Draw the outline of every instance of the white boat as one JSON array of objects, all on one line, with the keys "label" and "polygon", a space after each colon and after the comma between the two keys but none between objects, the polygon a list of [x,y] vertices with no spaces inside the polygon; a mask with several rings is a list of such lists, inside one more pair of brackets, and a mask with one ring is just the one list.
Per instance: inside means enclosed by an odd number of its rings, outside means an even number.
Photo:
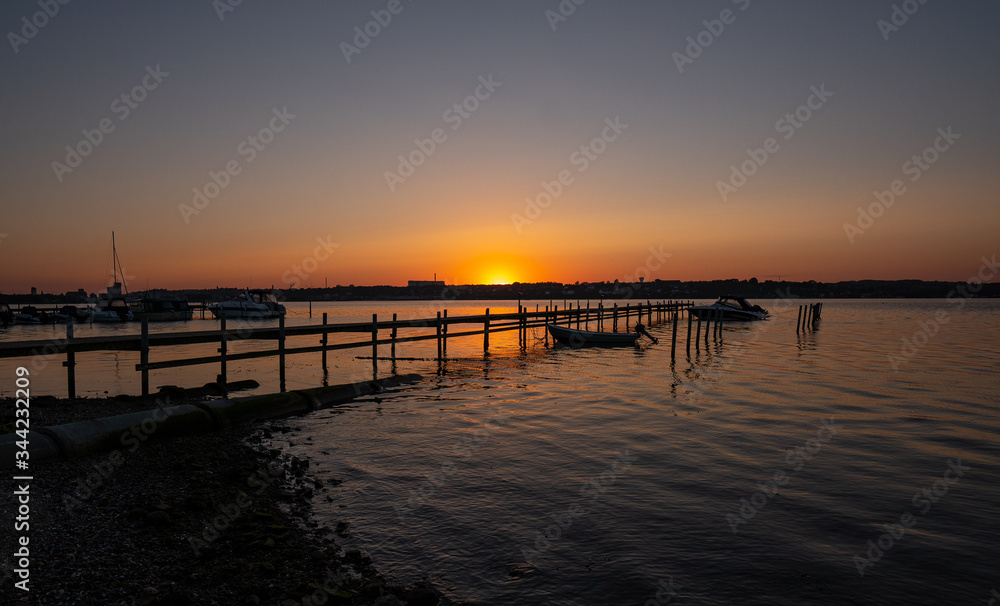
[{"label": "white boat", "polygon": [[752,321],[766,319],[769,315],[767,311],[759,306],[750,304],[745,297],[727,295],[719,298],[715,303],[709,305],[693,306],[688,309],[693,317],[704,320],[712,320],[718,318],[720,313],[722,321]]},{"label": "white boat", "polygon": [[274,291],[256,289],[243,291],[236,299],[211,305],[207,307],[216,318],[269,319],[285,316],[286,308],[278,302]]}]

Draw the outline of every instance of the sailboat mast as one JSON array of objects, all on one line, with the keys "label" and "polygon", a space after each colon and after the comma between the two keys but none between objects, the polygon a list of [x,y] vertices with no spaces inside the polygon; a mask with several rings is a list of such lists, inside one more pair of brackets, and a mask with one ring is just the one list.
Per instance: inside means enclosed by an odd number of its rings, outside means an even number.
[{"label": "sailboat mast", "polygon": [[118,281],[117,277],[118,273],[118,270],[121,270],[122,280],[122,285],[124,289],[124,293],[127,294],[128,293],[127,286],[125,283],[124,271],[125,270],[121,269],[120,261],[117,256],[116,248],[115,243],[115,235],[113,230],[112,234],[113,246],[113,261],[114,281],[116,284]]}]

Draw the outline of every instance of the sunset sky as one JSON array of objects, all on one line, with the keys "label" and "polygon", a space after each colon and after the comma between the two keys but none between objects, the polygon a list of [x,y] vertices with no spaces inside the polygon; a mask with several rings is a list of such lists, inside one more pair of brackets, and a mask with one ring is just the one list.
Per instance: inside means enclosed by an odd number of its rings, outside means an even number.
[{"label": "sunset sky", "polygon": [[[112,229],[130,290],[186,287],[393,284],[436,276],[449,283],[614,281],[648,268],[650,279],[784,278],[794,280],[905,279],[965,280],[1000,247],[1000,118],[1000,3],[954,0],[780,2],[717,0],[707,2],[566,0],[285,2],[185,0],[166,2],[7,0],[0,7],[3,142],[1,155],[0,292],[102,290],[109,283]],[[875,196],[898,182],[888,209]]]}]

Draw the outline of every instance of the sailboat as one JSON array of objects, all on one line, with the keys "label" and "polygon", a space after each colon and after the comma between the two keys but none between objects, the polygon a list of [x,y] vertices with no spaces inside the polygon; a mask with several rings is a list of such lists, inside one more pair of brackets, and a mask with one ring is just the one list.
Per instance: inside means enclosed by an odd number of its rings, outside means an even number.
[{"label": "sailboat", "polygon": [[[112,246],[113,284],[107,287],[107,292],[101,295],[96,306],[92,310],[90,316],[90,322],[109,323],[130,321],[134,319],[133,313],[129,308],[122,293],[124,283],[118,281],[118,272],[121,268],[116,249],[114,232],[112,232]],[[124,270],[121,275],[124,282]],[[127,285],[124,290],[127,294]]]}]

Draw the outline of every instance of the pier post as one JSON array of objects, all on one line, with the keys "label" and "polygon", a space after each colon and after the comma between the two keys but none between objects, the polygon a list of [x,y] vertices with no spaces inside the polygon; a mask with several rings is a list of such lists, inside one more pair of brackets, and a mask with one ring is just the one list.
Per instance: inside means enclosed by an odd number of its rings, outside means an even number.
[{"label": "pier post", "polygon": [[309,318],[312,318],[312,303],[310,299],[309,304]]},{"label": "pier post", "polygon": [[327,324],[328,315],[325,311],[322,316],[322,324],[324,327],[321,340],[321,345],[323,346],[321,359],[322,365],[322,370],[326,373],[328,369],[327,360],[328,333],[325,329]]},{"label": "pier post", "polygon": [[442,330],[441,313],[442,312],[438,311],[436,317],[436,333],[437,353],[438,361],[440,362],[442,358]]},{"label": "pier post", "polygon": [[484,338],[483,347],[484,353],[488,352],[489,346],[490,315],[490,309],[486,307],[484,318]]},{"label": "pier post", "polygon": [[378,326],[377,313],[372,313],[372,320],[371,332],[372,338],[372,360],[373,380],[377,380],[378,372],[378,357],[377,348]]},{"label": "pier post", "polygon": [[442,321],[443,321],[441,330],[442,334],[442,352],[444,357],[447,357],[447,341],[449,329],[448,313],[447,309],[443,310]]},{"label": "pier post", "polygon": [[618,308],[617,303],[613,303],[613,332],[617,332],[618,318]]},{"label": "pier post", "polygon": [[[548,339],[548,328],[543,326],[544,337],[545,341],[544,340],[545,347],[548,347],[549,342]],[[549,308],[550,307],[546,306],[545,311],[545,324],[549,323]]]},{"label": "pier post", "polygon": [[692,331],[692,326],[693,318],[689,309],[687,314],[688,319],[687,334],[687,353],[690,354],[691,337]]},{"label": "pier post", "polygon": [[279,315],[278,352],[279,350],[279,390],[284,393],[285,390],[285,334],[284,315]]},{"label": "pier post", "polygon": [[141,375],[141,392],[144,397],[149,394],[149,372],[146,366],[149,361],[149,344],[148,317],[143,317],[141,323],[140,365],[142,366]]},{"label": "pier post", "polygon": [[397,314],[393,313],[392,319],[393,325],[391,332],[391,357],[395,360],[396,352],[396,348],[397,328],[395,324],[397,320]]},{"label": "pier post", "polygon": [[673,360],[676,356],[677,332],[678,328],[678,319],[676,315],[674,315],[672,323],[672,331],[671,358]]},{"label": "pier post", "polygon": [[73,321],[71,318],[67,323],[66,327],[67,353],[67,358],[65,364],[67,368],[68,397],[72,399],[76,398],[75,369],[75,352],[71,350],[74,330]]},{"label": "pier post", "polygon": [[220,356],[220,373],[217,382],[224,386],[227,384],[227,346],[226,323],[226,317],[224,312],[220,312],[220,346],[219,350]]}]

